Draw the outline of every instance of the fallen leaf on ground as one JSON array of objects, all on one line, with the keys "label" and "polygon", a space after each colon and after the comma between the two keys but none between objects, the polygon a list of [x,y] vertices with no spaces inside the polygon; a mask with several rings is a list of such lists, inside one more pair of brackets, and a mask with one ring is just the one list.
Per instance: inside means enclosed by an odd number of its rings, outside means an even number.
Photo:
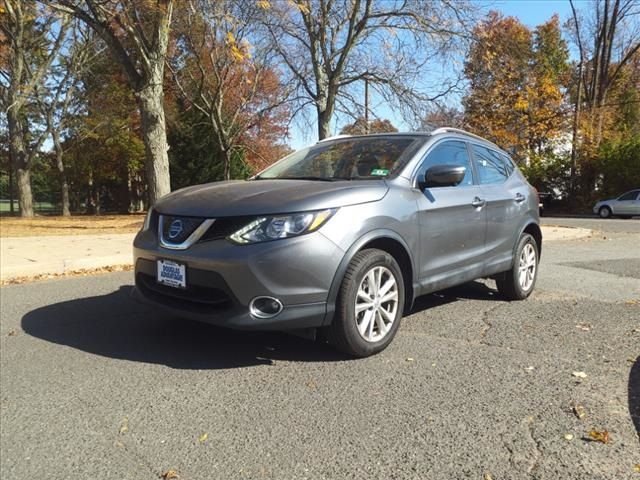
[{"label": "fallen leaf on ground", "polygon": [[631,363],[635,363],[636,359],[629,357],[628,359],[627,357],[627,362]]},{"label": "fallen leaf on ground", "polygon": [[200,443],[201,443],[205,442],[208,438],[208,433],[202,433],[204,434],[200,435],[199,439],[198,439]]},{"label": "fallen leaf on ground", "polygon": [[14,336],[18,333],[14,330],[10,330],[7,334],[7,336]]},{"label": "fallen leaf on ground", "polygon": [[572,411],[575,416],[579,419],[583,419],[586,415],[586,411],[584,407],[579,404],[577,404],[572,407]]},{"label": "fallen leaf on ground", "polygon": [[603,444],[607,444],[610,442],[610,438],[609,433],[607,430],[599,431],[594,429],[590,431],[588,435],[592,440],[603,443]]},{"label": "fallen leaf on ground", "polygon": [[314,380],[311,380],[306,383],[307,388],[309,388],[311,390],[315,390],[317,386]]},{"label": "fallen leaf on ground", "polygon": [[576,327],[577,328],[584,331],[590,331],[591,327],[591,325],[589,324],[584,324],[580,323],[582,324],[577,324]]},{"label": "fallen leaf on ground", "polygon": [[415,359],[411,357],[407,357],[406,360],[408,362],[413,362],[414,360]]},{"label": "fallen leaf on ground", "polygon": [[630,300],[628,300],[624,303],[628,304],[633,305],[640,303],[638,300],[632,299]]},{"label": "fallen leaf on ground", "polygon": [[587,377],[587,375],[585,372],[581,371],[576,371],[572,372],[572,374],[574,377],[581,378],[583,379]]},{"label": "fallen leaf on ground", "polygon": [[574,436],[573,434],[565,434],[564,436],[565,440],[569,441],[573,440]]},{"label": "fallen leaf on ground", "polygon": [[122,422],[119,430],[119,434],[123,434],[128,431],[128,418],[124,418]]},{"label": "fallen leaf on ground", "polygon": [[163,480],[167,480],[178,479],[179,477],[178,473],[174,470],[169,470],[167,471],[161,475],[161,477]]},{"label": "fallen leaf on ground", "polygon": [[487,473],[484,476],[484,480],[493,480],[493,478],[491,474]]},{"label": "fallen leaf on ground", "polygon": [[640,464],[635,464],[634,469],[634,471],[640,473]]}]

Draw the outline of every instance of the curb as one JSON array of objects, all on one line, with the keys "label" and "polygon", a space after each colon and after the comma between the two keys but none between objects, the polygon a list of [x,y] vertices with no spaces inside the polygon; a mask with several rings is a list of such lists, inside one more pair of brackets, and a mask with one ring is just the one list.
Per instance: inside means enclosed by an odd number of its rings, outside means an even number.
[{"label": "curb", "polygon": [[133,261],[132,253],[107,256],[87,258],[76,258],[64,259],[53,262],[37,262],[30,265],[24,265],[4,267],[0,268],[0,280],[4,282],[9,281],[16,278],[40,275],[62,275],[77,271],[84,270],[100,269],[117,265],[132,265]]}]

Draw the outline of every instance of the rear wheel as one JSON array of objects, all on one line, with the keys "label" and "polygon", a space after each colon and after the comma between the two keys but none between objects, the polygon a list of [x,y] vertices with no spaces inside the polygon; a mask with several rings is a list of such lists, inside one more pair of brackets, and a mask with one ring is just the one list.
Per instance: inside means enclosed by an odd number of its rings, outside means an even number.
[{"label": "rear wheel", "polygon": [[611,217],[612,216],[612,212],[609,206],[604,206],[599,208],[599,214],[600,218],[606,219]]},{"label": "rear wheel", "polygon": [[534,288],[537,277],[538,269],[538,247],[534,238],[530,235],[525,233],[521,237],[517,245],[515,260],[512,269],[506,272],[501,276],[496,279],[496,284],[499,291],[507,300],[521,300],[525,299],[530,295]]},{"label": "rear wheel", "polygon": [[326,332],[329,343],[337,349],[355,357],[365,357],[380,352],[389,345],[399,327],[404,304],[404,287],[402,273],[396,260],[387,252],[376,249],[368,249],[357,253],[351,262],[344,277],[338,296],[336,308],[336,316]]}]

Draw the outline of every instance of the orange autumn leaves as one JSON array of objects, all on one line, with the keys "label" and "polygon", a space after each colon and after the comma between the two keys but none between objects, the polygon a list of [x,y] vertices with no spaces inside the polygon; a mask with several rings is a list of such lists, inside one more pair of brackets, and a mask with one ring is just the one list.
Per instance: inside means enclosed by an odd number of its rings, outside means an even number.
[{"label": "orange autumn leaves", "polygon": [[475,41],[465,64],[465,74],[469,80],[469,94],[463,99],[467,126],[471,131],[482,132],[503,147],[512,149],[516,155],[522,158],[549,146],[549,141],[559,137],[566,127],[566,106],[564,102],[563,89],[567,82],[569,69],[567,44],[562,38],[557,15],[533,31],[513,17],[504,17],[496,12],[490,12],[486,19],[478,24],[474,31]]}]

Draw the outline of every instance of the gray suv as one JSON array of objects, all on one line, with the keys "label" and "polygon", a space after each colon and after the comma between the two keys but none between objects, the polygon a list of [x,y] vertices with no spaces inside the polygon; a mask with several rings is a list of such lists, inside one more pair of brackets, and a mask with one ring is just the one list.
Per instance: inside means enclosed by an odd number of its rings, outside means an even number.
[{"label": "gray suv", "polygon": [[353,356],[364,357],[384,350],[397,332],[403,312],[409,312],[416,297],[482,277],[493,277],[501,294],[512,301],[526,298],[532,292],[537,276],[542,237],[539,223],[537,195],[505,152],[484,139],[457,129],[441,128],[428,133],[385,134],[330,138],[291,154],[249,180],[197,185],[173,192],[160,200],[150,211],[134,243],[136,295],[185,317],[235,329],[288,330],[315,337],[317,331],[335,347]]}]

